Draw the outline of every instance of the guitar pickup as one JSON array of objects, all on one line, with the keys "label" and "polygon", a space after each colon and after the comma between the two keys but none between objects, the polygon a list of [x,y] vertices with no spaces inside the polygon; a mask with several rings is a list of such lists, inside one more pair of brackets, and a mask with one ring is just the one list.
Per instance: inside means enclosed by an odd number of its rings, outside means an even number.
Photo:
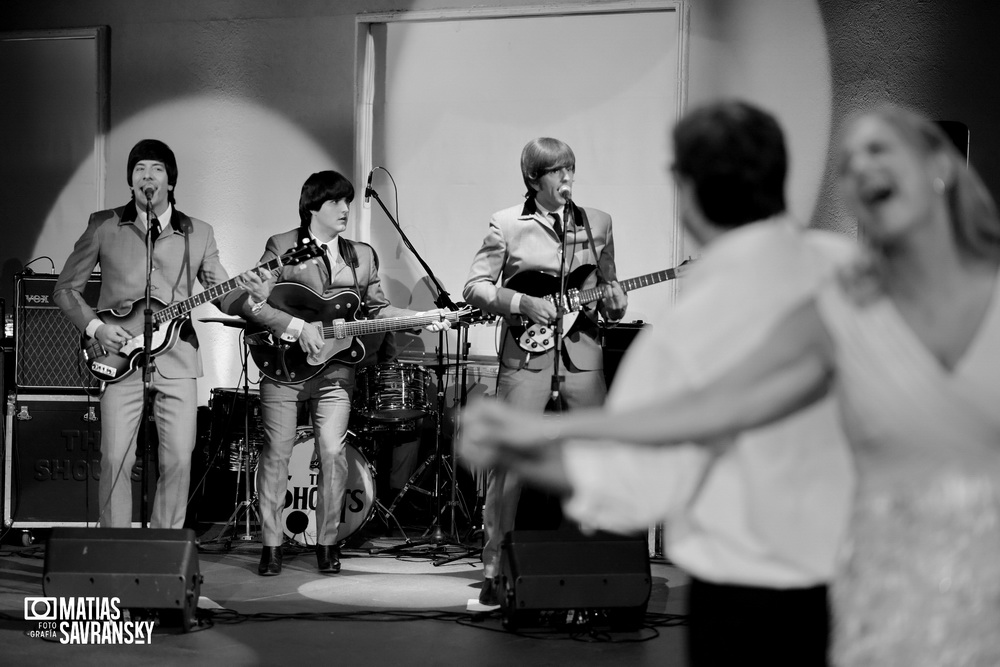
[{"label": "guitar pickup", "polygon": [[564,298],[560,299],[558,297],[551,299],[555,304],[560,313],[568,313],[578,311],[582,309],[582,302],[579,290],[575,288],[571,288],[565,292]]},{"label": "guitar pickup", "polygon": [[332,336],[327,336],[338,340],[342,340],[347,337],[346,322],[344,319],[338,319],[331,322],[330,332],[332,333]]}]

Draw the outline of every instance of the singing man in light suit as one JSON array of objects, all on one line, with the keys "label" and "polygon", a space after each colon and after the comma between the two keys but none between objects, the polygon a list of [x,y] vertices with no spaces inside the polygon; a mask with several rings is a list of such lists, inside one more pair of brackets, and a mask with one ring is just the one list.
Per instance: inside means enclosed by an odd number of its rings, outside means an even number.
[{"label": "singing man in light suit", "polygon": [[[258,571],[261,576],[280,575],[282,564],[283,523],[281,518],[288,482],[288,464],[294,448],[299,404],[308,405],[320,462],[317,484],[317,563],[320,573],[337,573],[341,568],[338,537],[348,472],[346,445],[356,364],[361,358],[344,363],[333,361],[312,378],[290,384],[266,378],[261,381],[260,390],[264,432],[264,442],[257,474],[263,545]],[[372,246],[347,239],[341,235],[346,230],[354,189],[350,181],[336,171],[323,171],[310,175],[302,186],[299,203],[300,227],[268,238],[261,262],[270,260],[310,239],[327,248],[322,260],[281,268],[277,282],[298,284],[326,298],[347,289],[356,292],[362,300],[360,319],[417,315],[416,311],[391,306],[381,287],[377,257]],[[287,342],[295,342],[308,354],[318,353],[324,346],[323,334],[316,326],[266,300],[254,299],[255,295],[235,292],[223,302],[224,311],[244,316]],[[270,291],[274,281],[251,277],[252,287]],[[425,327],[432,332],[448,328],[450,323],[442,319]]]},{"label": "singing man in light suit", "polygon": [[[463,293],[467,302],[483,310],[504,317],[496,396],[512,405],[543,413],[551,396],[551,381],[555,352],[525,352],[511,334],[507,322],[522,317],[537,325],[551,325],[557,314],[552,302],[505,287],[512,277],[527,271],[538,271],[558,277],[561,264],[567,273],[585,264],[596,265],[605,296],[596,308],[584,311],[576,328],[562,340],[560,396],[567,409],[600,405],[606,396],[602,350],[598,337],[598,311],[605,320],[616,322],[624,315],[628,300],[617,283],[611,216],[602,210],[578,207],[571,199],[576,165],[573,150],[561,140],[545,137],[528,141],[521,153],[521,172],[527,191],[525,203],[494,213],[486,236],[474,259]],[[484,511],[484,585],[479,596],[482,605],[497,605],[496,587],[501,539],[513,528],[521,486],[501,470],[489,470]]]},{"label": "singing man in light suit", "polygon": [[[93,213],[59,276],[54,292],[54,301],[79,330],[116,353],[131,336],[119,324],[105,324],[81,296],[95,265],[101,265],[101,285],[98,309],[120,309],[144,298],[146,279],[145,237],[147,228],[146,195],[161,229],[153,242],[151,295],[165,304],[182,300],[204,289],[230,279],[220,261],[212,226],[176,210],[174,193],[178,172],[175,156],[165,143],[150,138],[138,142],[129,153],[126,177],[134,198],[124,206]],[[153,407],[159,441],[159,473],[150,522],[153,528],[180,528],[184,524],[190,479],[191,456],[196,442],[197,379],[202,373],[198,342],[189,321],[181,327],[179,338],[172,348],[157,356],[151,380]],[[130,527],[133,513],[130,475],[136,456],[135,446],[142,410],[142,369],[124,379],[108,385],[101,399],[101,456],[99,524],[103,527]]]}]

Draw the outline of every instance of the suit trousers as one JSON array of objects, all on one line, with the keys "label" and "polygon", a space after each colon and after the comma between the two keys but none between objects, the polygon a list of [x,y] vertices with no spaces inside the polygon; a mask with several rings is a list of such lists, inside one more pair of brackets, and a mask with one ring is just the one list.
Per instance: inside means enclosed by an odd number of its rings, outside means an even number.
[{"label": "suit trousers", "polygon": [[[196,443],[197,387],[195,378],[167,379],[154,370],[151,377],[150,387],[153,397],[153,413],[157,428],[159,472],[150,520],[152,528],[183,528],[190,484],[192,453]],[[99,524],[103,527],[128,527],[132,525],[133,508],[131,474],[136,458],[136,443],[142,410],[142,369],[124,379],[107,387],[101,401],[101,475],[99,484],[100,510]]]},{"label": "suit trousers", "polygon": [[257,486],[264,546],[275,547],[283,543],[283,523],[282,518],[288,481],[288,465],[295,443],[300,403],[307,403],[314,431],[315,445],[320,464],[317,480],[317,544],[335,546],[343,509],[348,470],[346,446],[354,379],[353,370],[348,377],[330,377],[323,374],[301,383],[286,386],[266,379],[261,382],[260,391],[264,433],[264,442],[257,474]]},{"label": "suit trousers", "polygon": [[[483,561],[485,578],[498,577],[501,542],[508,531],[513,530],[521,491],[521,483],[506,471],[492,468],[487,471],[487,487],[483,511],[484,535]],[[501,365],[497,382],[497,397],[510,405],[535,413],[543,412],[551,396],[551,368],[539,370],[523,369],[514,370]],[[577,371],[561,368],[564,379],[560,393],[565,405],[569,409],[591,407],[602,404],[607,393],[603,370]]]},{"label": "suit trousers", "polygon": [[828,664],[827,657],[830,629],[830,619],[826,586],[784,589],[712,583],[693,577],[689,588],[687,651],[691,667],[713,667],[717,665],[767,665],[777,667],[824,667]]}]

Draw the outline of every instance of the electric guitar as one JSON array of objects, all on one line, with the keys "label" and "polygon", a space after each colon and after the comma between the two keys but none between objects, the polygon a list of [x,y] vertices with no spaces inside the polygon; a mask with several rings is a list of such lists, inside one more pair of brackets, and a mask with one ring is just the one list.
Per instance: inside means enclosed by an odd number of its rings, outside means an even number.
[{"label": "electric guitar", "polygon": [[[84,336],[83,351],[86,368],[97,380],[113,384],[126,378],[142,365],[144,343],[143,338],[145,299],[138,299],[121,309],[106,309],[96,313],[103,323],[120,325],[130,336],[117,353],[107,349],[94,338]],[[155,298],[151,298],[153,332],[151,344],[151,354],[154,358],[172,348],[178,339],[183,325],[190,320],[186,317],[194,308],[207,302],[221,297],[238,288],[237,279],[233,278],[186,299],[167,305]],[[275,272],[284,266],[293,265],[322,256],[325,251],[312,238],[306,243],[290,250],[281,256],[260,264],[255,268]]]},{"label": "electric guitar", "polygon": [[[563,337],[571,333],[585,304],[597,301],[606,296],[603,288],[597,287],[596,266],[587,264],[574,269],[566,278],[567,288],[564,299],[559,299],[559,278],[550,274],[532,270],[516,274],[504,286],[534,297],[544,298],[557,306],[557,313],[562,313],[562,325]],[[529,353],[542,353],[552,348],[555,343],[556,326],[540,325],[522,317],[520,325],[516,322],[509,325],[510,331],[520,348]],[[677,267],[639,276],[618,282],[622,290],[626,292],[677,278],[693,260],[689,259]]]},{"label": "electric guitar", "polygon": [[353,290],[344,290],[328,296],[322,296],[310,288],[296,283],[280,283],[275,285],[268,300],[272,305],[321,329],[325,346],[315,355],[306,355],[298,342],[286,342],[264,329],[248,330],[245,337],[251,356],[263,375],[278,383],[287,384],[302,382],[315,376],[331,363],[357,364],[365,357],[365,348],[360,336],[424,327],[438,320],[475,322],[483,318],[482,312],[469,306],[460,310],[443,313],[424,313],[410,316],[365,320],[355,319],[362,299]]}]

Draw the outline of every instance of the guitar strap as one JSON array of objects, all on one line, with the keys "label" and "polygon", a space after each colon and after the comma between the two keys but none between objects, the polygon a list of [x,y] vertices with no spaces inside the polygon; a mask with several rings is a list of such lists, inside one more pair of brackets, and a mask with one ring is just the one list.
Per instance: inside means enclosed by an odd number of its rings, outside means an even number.
[{"label": "guitar strap", "polygon": [[[363,297],[366,292],[361,290],[356,269],[359,265],[358,255],[353,243],[340,235],[338,238],[338,247],[341,257],[351,269],[356,292],[361,299],[360,304],[360,311],[366,320],[369,312]],[[378,267],[377,254],[374,258],[376,271]]]},{"label": "guitar strap", "polygon": [[599,280],[603,282],[607,282],[603,274],[598,256],[597,257],[596,247],[588,217],[584,209],[577,206],[574,202],[571,201],[566,204],[571,206],[574,214],[574,220],[581,220],[585,229],[593,256],[594,256],[595,264]]}]

